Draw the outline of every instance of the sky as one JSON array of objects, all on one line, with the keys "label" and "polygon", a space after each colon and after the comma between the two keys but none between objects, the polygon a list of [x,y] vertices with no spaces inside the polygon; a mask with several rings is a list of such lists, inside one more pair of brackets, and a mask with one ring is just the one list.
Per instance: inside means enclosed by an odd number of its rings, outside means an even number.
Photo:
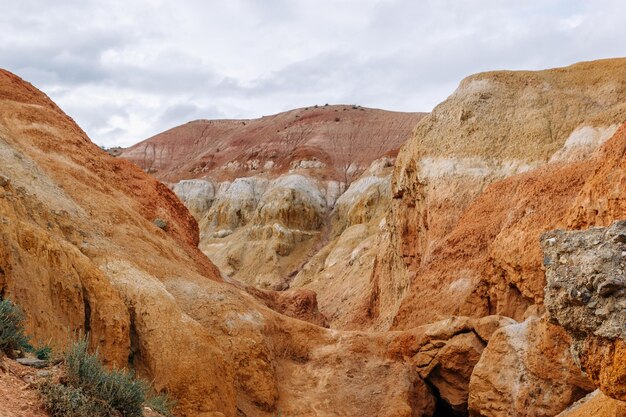
[{"label": "sky", "polygon": [[449,96],[465,76],[482,71],[500,69],[544,69],[600,58],[626,56],[626,0],[256,0],[177,0],[96,0],[0,0],[0,66],[26,79],[45,92],[84,129],[95,143],[109,147],[130,145],[172,127],[194,119],[253,118],[316,104],[352,104],[398,111],[428,111]]}]

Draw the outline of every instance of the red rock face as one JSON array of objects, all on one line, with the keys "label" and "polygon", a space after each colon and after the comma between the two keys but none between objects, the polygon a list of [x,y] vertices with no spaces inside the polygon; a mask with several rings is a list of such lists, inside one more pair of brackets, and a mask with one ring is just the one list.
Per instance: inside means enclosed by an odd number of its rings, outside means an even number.
[{"label": "red rock face", "polygon": [[626,125],[623,125],[616,133],[614,138],[603,147],[601,152],[601,163],[594,164],[594,171],[569,211],[567,218],[568,228],[577,229],[583,229],[593,226],[607,226],[617,219],[623,219],[626,213]]},{"label": "red rock face", "polygon": [[[191,323],[175,301],[166,295],[161,278],[175,279],[182,269],[189,275],[212,283],[221,282],[219,272],[197,249],[198,231],[196,222],[170,190],[129,162],[111,157],[94,145],[80,128],[43,94],[11,73],[0,71],[0,294],[11,299],[24,309],[27,319],[27,330],[34,340],[46,340],[56,349],[62,349],[74,333],[89,334],[91,347],[98,348],[107,365],[127,366],[133,350],[133,365],[141,375],[157,380],[158,389],[171,389],[181,400],[179,412],[186,414],[200,408],[221,409],[232,415],[234,389],[227,383],[230,374],[221,352],[210,335],[196,324]],[[201,351],[210,358],[205,382],[192,368]],[[198,389],[205,390],[206,398],[202,399],[194,392]],[[208,376],[223,379],[217,386]],[[154,224],[157,219],[167,226],[160,228]],[[171,351],[163,350],[169,343]]]},{"label": "red rock face", "polygon": [[[447,314],[473,315],[502,314],[521,320],[526,309],[535,304],[542,305],[545,282],[539,238],[544,232],[557,228],[584,228],[604,225],[608,222],[626,216],[623,194],[625,168],[622,156],[626,145],[626,126],[622,126],[599,151],[596,157],[583,162],[553,164],[493,183],[467,208],[452,231],[440,241],[433,244],[432,255],[418,270],[410,291],[426,296],[431,300],[431,308],[425,310],[419,307],[421,297],[406,296],[394,322],[397,327],[409,327],[414,323],[432,320]],[[454,305],[449,304],[450,291],[441,289],[450,285],[454,291],[459,278],[457,271],[463,271],[468,291],[463,297],[465,302]]]},{"label": "red rock face", "polygon": [[[396,161],[392,183],[393,200],[387,222],[389,228],[371,280],[370,319],[364,326],[407,328],[454,314],[484,315],[495,312],[522,320],[526,308],[541,302],[544,283],[538,237],[543,231],[571,224],[569,210],[597,166],[590,160],[600,156],[596,151],[626,119],[623,97],[626,92],[626,59],[616,59],[577,64],[566,68],[534,72],[496,72],[473,75],[464,80],[457,91],[437,107],[416,127],[414,135],[402,148]],[[608,184],[621,182],[620,174],[607,171],[595,181],[607,181],[604,186],[587,186],[586,201],[577,203],[587,215],[595,213],[598,223],[618,215],[620,196]],[[598,224],[584,218],[578,221],[580,226]],[[615,195],[601,197],[602,190]],[[618,148],[610,154],[621,155]]]},{"label": "red rock face", "polygon": [[162,181],[175,182],[185,179],[207,177],[218,181],[231,180],[239,177],[263,174],[276,176],[294,168],[312,168],[316,178],[344,181],[347,176],[356,178],[372,161],[389,152],[394,153],[409,136],[414,126],[426,114],[392,112],[355,106],[334,105],[299,109],[251,120],[198,120],[179,126],[157,135],[122,151],[120,156],[130,160]]}]

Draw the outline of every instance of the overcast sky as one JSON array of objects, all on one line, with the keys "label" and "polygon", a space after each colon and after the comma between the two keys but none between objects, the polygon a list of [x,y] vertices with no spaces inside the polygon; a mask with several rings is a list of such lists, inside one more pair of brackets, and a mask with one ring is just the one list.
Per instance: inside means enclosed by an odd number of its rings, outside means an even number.
[{"label": "overcast sky", "polygon": [[405,111],[429,111],[451,93],[463,77],[472,73],[494,69],[540,69],[571,64],[578,61],[626,55],[626,1],[622,0],[395,0],[226,0],[220,1],[100,0],[96,1],[0,0],[0,66],[18,74],[44,91],[84,128],[96,144],[127,146],[173,126],[198,118],[251,118],[314,104],[338,103]]}]

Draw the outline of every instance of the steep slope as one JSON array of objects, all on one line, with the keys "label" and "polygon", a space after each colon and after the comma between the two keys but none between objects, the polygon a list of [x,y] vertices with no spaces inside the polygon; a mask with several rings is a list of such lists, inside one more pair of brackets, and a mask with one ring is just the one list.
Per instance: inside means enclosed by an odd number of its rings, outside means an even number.
[{"label": "steep slope", "polygon": [[[142,373],[157,379],[159,389],[166,388],[181,399],[180,409],[184,413],[207,406],[228,409],[234,398],[233,387],[223,383],[216,384],[208,378],[214,376],[227,381],[231,377],[223,355],[206,329],[190,319],[166,290],[164,282],[176,282],[182,274],[192,281],[208,282],[221,280],[218,271],[197,249],[197,225],[184,207],[165,186],[144,174],[130,163],[104,155],[71,120],[40,92],[9,73],[3,71],[0,75],[0,173],[1,183],[0,214],[0,294],[21,304],[28,318],[28,331],[37,340],[50,340],[54,347],[62,347],[75,332],[89,333],[91,345],[98,348],[107,362],[116,365],[131,364]],[[208,358],[206,370],[194,370],[198,355]],[[152,224],[157,217],[167,223],[167,232]],[[204,400],[198,396],[197,391],[203,391]]]},{"label": "steep slope", "polygon": [[[382,328],[390,326],[395,317],[395,327],[409,327],[457,312],[480,315],[495,311],[521,319],[526,307],[542,301],[543,276],[534,256],[528,270],[526,253],[540,254],[537,240],[539,229],[548,230],[565,213],[551,212],[546,205],[561,207],[576,197],[578,187],[592,168],[566,166],[554,182],[547,178],[553,171],[532,173],[500,185],[481,196],[486,187],[493,182],[546,165],[557,167],[563,163],[589,160],[596,148],[609,138],[626,119],[626,58],[582,63],[563,68],[532,72],[493,72],[474,75],[463,80],[455,93],[437,107],[416,128],[413,138],[402,147],[394,167],[391,212],[387,218],[388,232],[383,236],[369,295],[363,303],[368,316],[354,319]],[[523,233],[527,226],[536,227],[537,232]],[[421,301],[426,298],[430,301],[426,307]]]}]

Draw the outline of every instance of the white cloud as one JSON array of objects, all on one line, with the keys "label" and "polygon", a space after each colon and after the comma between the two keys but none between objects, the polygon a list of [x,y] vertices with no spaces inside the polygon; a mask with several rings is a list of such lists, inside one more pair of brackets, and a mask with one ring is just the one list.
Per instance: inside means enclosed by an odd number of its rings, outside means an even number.
[{"label": "white cloud", "polygon": [[565,65],[578,61],[626,55],[626,45],[621,41],[626,21],[626,3],[620,0],[537,0],[521,2],[514,0],[317,0],[265,0],[193,1],[135,0],[46,2],[42,0],[0,0],[0,66],[18,74],[45,91],[85,129],[96,144],[128,145],[193,118],[257,117],[308,104],[347,103],[405,111],[427,111],[451,93],[463,76],[489,69],[537,69]]}]

